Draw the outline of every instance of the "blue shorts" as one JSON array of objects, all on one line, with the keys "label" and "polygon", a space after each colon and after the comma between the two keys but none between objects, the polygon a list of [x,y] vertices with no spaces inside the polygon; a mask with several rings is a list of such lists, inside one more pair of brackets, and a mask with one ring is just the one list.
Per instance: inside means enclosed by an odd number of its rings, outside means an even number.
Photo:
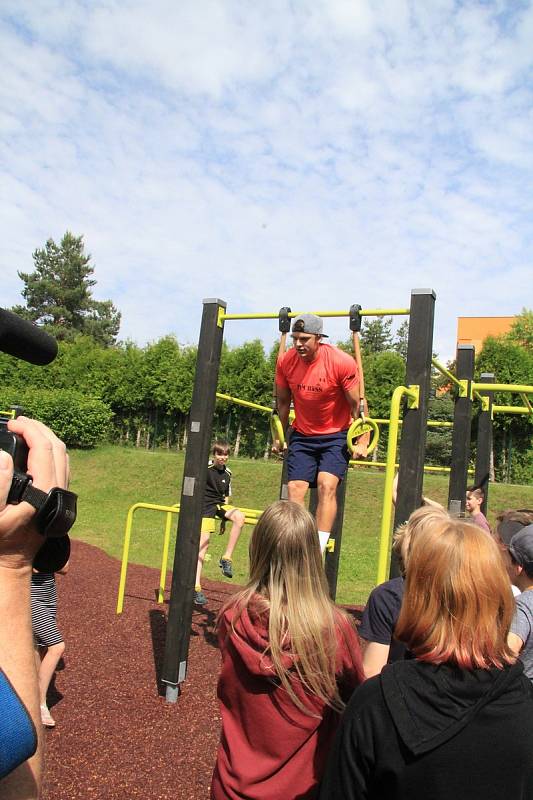
[{"label": "blue shorts", "polygon": [[311,487],[316,487],[317,476],[319,472],[326,472],[335,475],[341,481],[345,476],[350,458],[347,442],[347,430],[329,434],[306,436],[292,429],[288,450],[287,461],[287,471],[288,481],[299,480],[308,482]]}]

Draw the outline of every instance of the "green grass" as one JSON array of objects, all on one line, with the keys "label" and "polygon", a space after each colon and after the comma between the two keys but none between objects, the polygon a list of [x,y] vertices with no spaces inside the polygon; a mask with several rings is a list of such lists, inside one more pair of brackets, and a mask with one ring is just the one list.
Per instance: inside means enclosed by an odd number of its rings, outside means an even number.
[{"label": "green grass", "polygon": [[[121,559],[127,511],[132,504],[140,501],[165,505],[179,502],[184,458],[183,452],[150,451],[107,446],[90,451],[75,451],[71,453],[72,487],[79,495],[78,517],[73,536],[96,546],[117,558]],[[375,583],[379,540],[383,485],[383,474],[364,468],[349,472],[348,479],[337,600],[342,603],[364,603]],[[233,503],[241,506],[262,509],[279,495],[280,463],[246,459],[231,459],[230,464],[233,474]],[[150,511],[136,511],[130,551],[130,562],[160,568],[165,515]],[[533,507],[533,487],[504,484],[490,486],[488,519],[492,523],[497,513],[504,508]],[[246,525],[234,555],[235,583],[245,583],[247,576],[247,547],[251,527]],[[226,538],[213,534],[210,547],[211,558],[204,567],[205,577],[223,581],[217,562],[223,553]],[[447,497],[447,476],[426,475],[423,493],[445,504]],[[169,568],[172,564],[175,541],[173,525]]]}]

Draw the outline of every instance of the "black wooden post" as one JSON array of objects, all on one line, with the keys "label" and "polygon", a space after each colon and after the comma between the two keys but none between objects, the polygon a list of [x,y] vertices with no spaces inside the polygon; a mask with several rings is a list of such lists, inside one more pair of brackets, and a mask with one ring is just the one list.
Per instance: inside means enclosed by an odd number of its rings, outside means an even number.
[{"label": "black wooden post", "polygon": [[333,553],[326,549],[324,566],[329,588],[329,593],[332,600],[335,600],[341,551],[345,499],[348,474],[346,474],[343,480],[338,484],[336,492],[337,506],[337,513],[332,528],[330,537],[334,543]]},{"label": "black wooden post", "polygon": [[460,389],[457,394],[454,407],[454,419],[452,437],[451,469],[449,479],[448,510],[453,514],[458,515],[464,513],[470,454],[472,404],[472,393],[471,384],[474,373],[475,349],[473,345],[459,345],[457,349],[456,376],[460,381],[467,381],[466,390]]},{"label": "black wooden post", "polygon": [[[397,501],[394,520],[394,528],[406,521],[412,512],[421,505],[423,483],[428,407],[431,381],[434,311],[436,295],[432,289],[416,289],[411,292],[411,297],[406,372],[406,386],[419,385],[419,399],[417,408],[406,408],[403,420],[400,449],[400,462]],[[399,567],[395,555],[391,552],[390,577],[398,577]]]},{"label": "black wooden post", "polygon": [[196,364],[195,380],[189,420],[189,427],[184,469],[167,625],[162,679],[166,686],[166,700],[175,703],[179,695],[179,686],[186,678],[193,605],[193,595],[199,546],[204,494],[210,448],[223,334],[223,321],[219,316],[226,310],[226,304],[223,300],[211,298],[203,301],[203,311]]},{"label": "black wooden post", "polygon": [[[492,419],[493,392],[489,391],[480,391],[480,395],[485,398],[482,409],[478,418],[477,447],[476,454],[475,477],[475,485],[481,487],[484,492],[484,499],[481,508],[482,513],[486,514],[488,503],[489,484],[493,438]],[[479,382],[486,383],[495,383],[495,377],[493,373],[482,373]]]}]

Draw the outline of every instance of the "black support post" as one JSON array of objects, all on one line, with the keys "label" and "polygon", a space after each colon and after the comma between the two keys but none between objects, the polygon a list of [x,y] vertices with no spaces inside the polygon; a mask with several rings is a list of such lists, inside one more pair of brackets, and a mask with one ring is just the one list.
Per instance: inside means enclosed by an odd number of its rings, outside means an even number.
[{"label": "black support post", "polygon": [[[434,312],[436,295],[432,289],[414,289],[411,294],[411,299],[406,369],[406,386],[419,386],[419,399],[417,408],[408,408],[404,413],[400,449],[400,461],[397,502],[395,511],[394,528],[406,521],[412,512],[421,505],[429,396],[431,382]],[[398,576],[399,568],[395,554],[391,553],[390,577]]]},{"label": "black support post", "polygon": [[335,600],[341,551],[345,499],[348,474],[346,474],[345,478],[338,484],[336,492],[337,506],[337,513],[332,528],[330,538],[334,543],[334,550],[331,552],[326,548],[324,566],[329,588],[329,593],[332,600]]},{"label": "black support post", "polygon": [[[489,391],[481,391],[480,395],[485,398],[483,407],[479,415],[478,422],[477,443],[475,473],[475,485],[483,489],[484,493],[484,499],[481,508],[482,513],[486,514],[488,506],[489,480],[491,469],[491,462],[493,438],[492,419],[493,392]],[[495,377],[493,373],[482,373],[480,377],[480,382],[485,383],[495,383]]]},{"label": "black support post", "polygon": [[473,345],[459,345],[457,349],[456,376],[459,380],[467,381],[466,391],[458,390],[455,401],[452,440],[451,469],[449,481],[448,510],[453,514],[458,515],[464,513],[470,454],[472,404],[472,395],[471,384],[474,373],[475,349]]},{"label": "black support post", "polygon": [[224,300],[210,298],[203,301],[203,311],[196,364],[195,380],[191,407],[180,506],[167,625],[162,679],[166,686],[166,700],[175,703],[179,694],[179,686],[186,678],[193,605],[193,595],[199,546],[204,494],[210,448],[223,334],[223,322],[219,315],[227,309]]}]

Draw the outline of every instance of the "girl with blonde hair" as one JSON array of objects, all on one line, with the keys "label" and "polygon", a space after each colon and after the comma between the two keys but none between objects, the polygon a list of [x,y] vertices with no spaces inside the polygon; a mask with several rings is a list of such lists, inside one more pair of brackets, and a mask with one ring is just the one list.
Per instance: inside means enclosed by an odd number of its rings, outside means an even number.
[{"label": "girl with blonde hair", "polygon": [[250,800],[303,799],[315,796],[329,747],[345,703],[364,677],[357,634],[347,615],[336,606],[329,597],[314,518],[301,506],[289,501],[277,501],[265,510],[254,530],[249,546],[250,578],[246,587],[231,598],[219,615],[218,632],[222,661],[218,690],[222,720],[222,732],[211,788],[212,800],[246,797]]},{"label": "girl with blonde hair", "polygon": [[502,800],[529,800],[533,795],[533,690],[507,644],[514,603],[498,547],[492,538],[474,524],[452,518],[436,521],[412,540],[407,567],[405,592],[395,633],[415,657],[386,666],[379,676],[370,679],[354,693],[343,718],[320,791],[320,800],[428,800]]}]

